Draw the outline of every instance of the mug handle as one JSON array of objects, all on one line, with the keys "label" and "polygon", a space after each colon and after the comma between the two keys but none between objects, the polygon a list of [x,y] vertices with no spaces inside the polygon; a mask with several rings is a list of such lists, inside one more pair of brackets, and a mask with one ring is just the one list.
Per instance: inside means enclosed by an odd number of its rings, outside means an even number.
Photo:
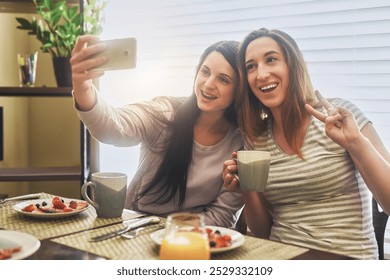
[{"label": "mug handle", "polygon": [[97,210],[99,209],[99,207],[98,203],[94,201],[88,196],[88,192],[87,192],[89,187],[91,187],[93,193],[94,192],[96,187],[94,183],[89,181],[89,182],[84,183],[81,189],[81,194],[84,199],[89,203]]}]

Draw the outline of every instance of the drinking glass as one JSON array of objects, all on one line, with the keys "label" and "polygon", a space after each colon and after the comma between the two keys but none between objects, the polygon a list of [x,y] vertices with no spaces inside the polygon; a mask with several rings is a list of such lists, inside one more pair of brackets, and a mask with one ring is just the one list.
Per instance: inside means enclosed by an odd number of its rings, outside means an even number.
[{"label": "drinking glass", "polygon": [[18,53],[17,55],[17,59],[19,71],[19,75],[20,85],[22,87],[32,87],[35,85],[36,73],[38,56],[38,52],[35,52],[30,54],[26,54]]},{"label": "drinking glass", "polygon": [[210,259],[210,250],[208,237],[206,230],[203,215],[192,213],[176,213],[168,216],[167,219],[164,237],[160,249],[160,259],[165,260],[206,260]]}]

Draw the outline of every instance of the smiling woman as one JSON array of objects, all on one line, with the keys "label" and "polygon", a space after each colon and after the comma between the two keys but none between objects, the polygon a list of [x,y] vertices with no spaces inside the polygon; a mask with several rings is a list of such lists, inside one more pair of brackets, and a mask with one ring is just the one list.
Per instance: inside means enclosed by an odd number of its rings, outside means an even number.
[{"label": "smiling woman", "polygon": [[222,186],[221,173],[221,163],[242,146],[242,139],[237,130],[234,101],[238,86],[237,53],[238,41],[220,41],[208,46],[201,55],[196,69],[193,89],[182,97],[162,96],[150,100],[126,105],[118,109],[104,101],[90,80],[101,76],[105,73],[95,69],[105,63],[106,59],[95,55],[102,52],[102,44],[88,44],[97,38],[89,35],[79,37],[72,54],[73,95],[78,115],[95,139],[101,142],[116,146],[133,146],[141,143],[139,166],[128,187],[125,208],[163,216],[180,211],[186,211],[203,214],[208,225],[231,227],[235,224],[237,211],[242,207],[242,202],[238,195],[227,192]]},{"label": "smiling woman", "polygon": [[[237,170],[237,163],[232,160],[225,161],[224,172],[225,186],[231,191],[240,192],[245,202],[245,216],[249,229],[257,236],[297,245],[304,245],[351,256],[362,259],[374,259],[379,257],[370,212],[370,191],[388,214],[390,211],[390,154],[383,145],[373,125],[365,115],[352,102],[338,98],[324,99],[319,92],[313,90],[309,74],[298,46],[292,37],[281,30],[261,28],[250,32],[241,43],[238,55],[238,62],[242,86],[237,96],[238,124],[246,140],[245,149],[271,152],[271,159],[267,184],[264,192],[255,193],[245,192],[233,175]],[[270,114],[266,120],[258,117],[260,110],[267,110]],[[263,90],[273,84],[278,85],[270,90]]]}]

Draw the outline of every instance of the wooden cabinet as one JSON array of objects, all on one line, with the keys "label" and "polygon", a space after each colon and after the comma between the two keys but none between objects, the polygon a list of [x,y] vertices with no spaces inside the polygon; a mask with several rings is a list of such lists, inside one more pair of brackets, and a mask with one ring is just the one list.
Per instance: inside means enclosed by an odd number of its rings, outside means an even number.
[{"label": "wooden cabinet", "polygon": [[[80,180],[80,184],[84,183],[88,177],[89,169],[89,136],[86,129],[82,123],[80,123],[80,162],[79,166],[69,166],[53,167],[49,166],[45,167],[34,167],[12,168],[0,168],[0,181],[55,181],[76,180]],[[25,97],[35,98],[39,97],[50,98],[67,97],[72,98],[71,92],[72,88],[62,87],[33,87],[29,88],[23,87],[0,87],[0,97],[10,97],[14,98]]]}]

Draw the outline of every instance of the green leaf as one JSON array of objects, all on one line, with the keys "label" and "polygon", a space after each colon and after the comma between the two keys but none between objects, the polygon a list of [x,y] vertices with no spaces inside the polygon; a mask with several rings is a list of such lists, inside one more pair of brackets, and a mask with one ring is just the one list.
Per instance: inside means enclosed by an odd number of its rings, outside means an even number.
[{"label": "green leaf", "polygon": [[44,0],[43,2],[41,1],[40,0],[41,4],[41,6],[42,4],[45,8],[50,9],[52,4],[52,0]]},{"label": "green leaf", "polygon": [[51,22],[52,15],[50,14],[52,13],[45,13],[41,15],[43,19],[47,22]]},{"label": "green leaf", "polygon": [[[21,17],[16,18],[18,24],[17,29],[26,30],[29,35],[35,35],[37,39],[42,43],[41,48],[43,52],[47,52],[55,56],[69,56],[73,48],[78,37],[83,29],[81,25],[83,18],[79,11],[78,5],[68,5],[66,1],[62,0],[58,1],[46,0],[33,0],[37,13],[41,19],[37,20],[34,18],[30,21]],[[102,18],[102,12],[107,4],[108,0],[90,0],[85,2],[84,9],[85,14],[84,21],[86,27],[84,33],[97,34],[102,30],[101,24]]]},{"label": "green leaf", "polygon": [[60,8],[65,6],[66,8],[66,1],[57,1],[59,2],[55,3],[54,8],[53,6],[52,10],[56,10],[60,9],[60,10],[63,8]]},{"label": "green leaf", "polygon": [[19,29],[23,29],[26,30],[31,29],[31,24],[29,20],[22,18],[18,17],[15,19],[19,22],[20,26],[18,26]]},{"label": "green leaf", "polygon": [[62,14],[55,14],[54,16],[53,14],[52,21],[52,25],[54,28],[58,25],[60,21],[62,16],[60,15]]},{"label": "green leaf", "polygon": [[75,19],[78,14],[79,16],[78,7],[76,6],[74,6],[70,8],[69,11],[69,18],[71,19]]}]

